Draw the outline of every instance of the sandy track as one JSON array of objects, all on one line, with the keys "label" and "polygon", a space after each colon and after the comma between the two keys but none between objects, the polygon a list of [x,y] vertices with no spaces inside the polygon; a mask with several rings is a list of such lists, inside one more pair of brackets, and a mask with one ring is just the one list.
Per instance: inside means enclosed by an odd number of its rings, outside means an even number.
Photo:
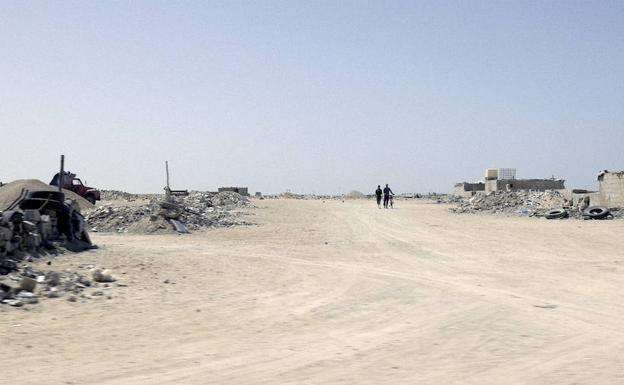
[{"label": "sandy track", "polygon": [[147,236],[93,235],[101,250],[73,256],[63,256],[52,261],[55,269],[93,263],[114,269],[128,286],[108,290],[113,298],[77,303],[49,299],[27,311],[0,307],[1,383],[132,384],[403,384],[426,383],[496,384],[505,383],[544,384],[564,383],[605,384],[624,382],[624,329],[620,326],[624,313],[619,293],[624,281],[624,221],[559,221],[450,214],[440,205],[399,201],[395,210],[377,210],[370,201],[279,201],[256,201],[261,208],[250,210],[259,226],[216,230],[185,236]]}]

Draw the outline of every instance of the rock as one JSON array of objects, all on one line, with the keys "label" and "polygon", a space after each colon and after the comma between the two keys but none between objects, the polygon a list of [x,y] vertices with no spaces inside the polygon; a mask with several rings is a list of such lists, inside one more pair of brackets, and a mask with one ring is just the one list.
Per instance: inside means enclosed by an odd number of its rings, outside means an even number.
[{"label": "rock", "polygon": [[79,276],[77,280],[78,283],[86,287],[90,287],[92,283],[89,279],[83,276]]},{"label": "rock", "polygon": [[46,293],[46,297],[51,298],[57,298],[61,296],[62,292],[57,289],[58,288],[52,287],[51,290]]},{"label": "rock", "polygon": [[93,280],[97,282],[113,282],[116,280],[108,270],[104,270],[97,268],[91,271]]},{"label": "rock", "polygon": [[25,291],[22,291],[17,295],[17,299],[21,301],[26,304],[35,304],[39,302],[38,299],[33,293]]},{"label": "rock", "polygon": [[57,272],[51,271],[45,274],[45,281],[47,285],[52,286],[58,286],[60,283],[60,274]]},{"label": "rock", "polygon": [[24,303],[22,301],[15,299],[6,299],[1,302],[10,305],[10,306],[19,307],[23,306]]},{"label": "rock", "polygon": [[77,297],[73,294],[68,296],[67,301],[71,302],[75,302],[77,301]]},{"label": "rock", "polygon": [[35,279],[27,277],[22,277],[22,279],[20,285],[20,289],[29,292],[34,292],[37,285],[37,281]]}]

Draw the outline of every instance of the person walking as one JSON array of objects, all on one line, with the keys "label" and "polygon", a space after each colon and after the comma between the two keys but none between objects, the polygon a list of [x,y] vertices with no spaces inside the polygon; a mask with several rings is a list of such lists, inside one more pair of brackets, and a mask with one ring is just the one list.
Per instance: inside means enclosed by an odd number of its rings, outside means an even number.
[{"label": "person walking", "polygon": [[381,205],[382,193],[383,193],[381,188],[379,184],[376,191],[375,191],[378,208],[381,209]]},{"label": "person walking", "polygon": [[390,199],[390,195],[394,195],[394,194],[387,184],[383,190],[384,200],[384,208],[388,209],[388,203]]}]

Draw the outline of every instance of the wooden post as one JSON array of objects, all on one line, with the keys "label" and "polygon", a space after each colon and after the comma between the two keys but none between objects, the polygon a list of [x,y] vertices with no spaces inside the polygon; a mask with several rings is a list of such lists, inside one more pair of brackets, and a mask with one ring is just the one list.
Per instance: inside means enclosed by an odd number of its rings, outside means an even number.
[{"label": "wooden post", "polygon": [[60,171],[59,175],[58,186],[59,192],[62,192],[64,177],[64,155],[61,155],[60,162]]}]

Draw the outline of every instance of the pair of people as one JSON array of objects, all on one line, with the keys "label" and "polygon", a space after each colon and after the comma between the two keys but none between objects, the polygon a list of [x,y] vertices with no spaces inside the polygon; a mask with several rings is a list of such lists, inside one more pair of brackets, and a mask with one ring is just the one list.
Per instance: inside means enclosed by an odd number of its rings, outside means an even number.
[{"label": "pair of people", "polygon": [[382,209],[381,208],[381,203],[382,193],[383,195],[383,204],[386,209],[390,206],[390,208],[393,208],[393,200],[392,198],[394,195],[393,191],[389,188],[388,184],[386,184],[384,189],[382,190],[379,184],[378,187],[376,191],[376,195],[378,208]]}]

